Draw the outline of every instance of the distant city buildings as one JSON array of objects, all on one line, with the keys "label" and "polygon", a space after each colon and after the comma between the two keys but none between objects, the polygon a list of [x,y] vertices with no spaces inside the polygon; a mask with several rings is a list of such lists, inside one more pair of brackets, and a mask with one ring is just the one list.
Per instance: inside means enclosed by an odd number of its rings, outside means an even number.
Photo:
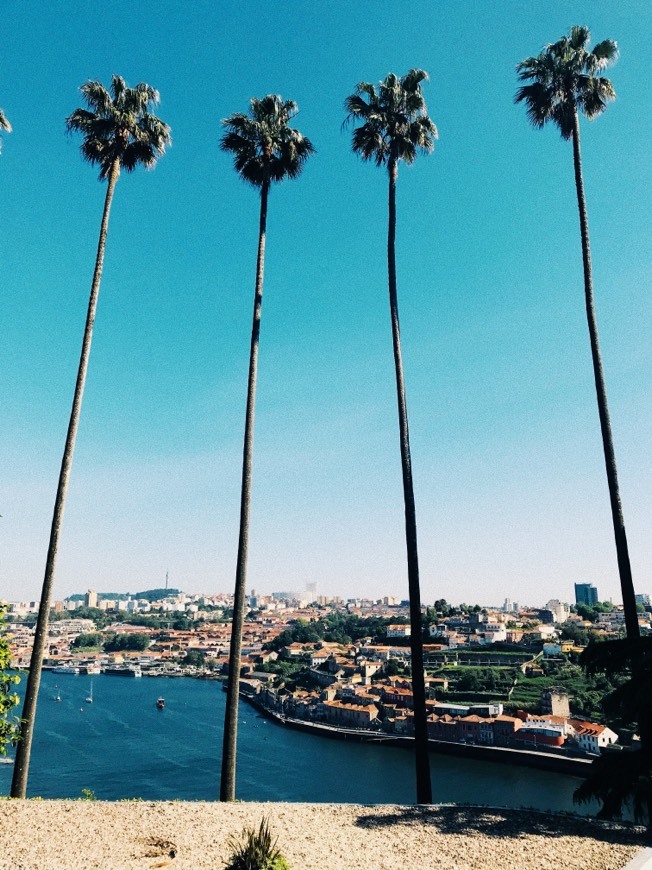
[{"label": "distant city buildings", "polygon": [[568,605],[556,599],[553,599],[546,602],[545,609],[551,612],[554,618],[553,621],[557,623],[562,623],[566,621],[570,614],[570,609]]},{"label": "distant city buildings", "polygon": [[597,587],[589,583],[575,583],[575,600],[576,604],[583,604],[591,607],[598,603],[598,592]]}]

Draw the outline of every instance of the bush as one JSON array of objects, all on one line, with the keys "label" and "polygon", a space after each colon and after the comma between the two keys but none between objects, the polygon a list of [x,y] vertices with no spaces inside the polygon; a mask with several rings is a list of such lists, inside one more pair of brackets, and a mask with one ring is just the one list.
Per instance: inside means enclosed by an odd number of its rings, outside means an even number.
[{"label": "bush", "polygon": [[6,755],[8,746],[12,746],[17,743],[20,733],[20,723],[18,719],[9,715],[19,702],[19,698],[14,689],[19,680],[18,675],[11,670],[11,663],[9,645],[4,633],[4,617],[6,606],[0,602],[0,755]]},{"label": "bush", "polygon": [[273,840],[268,821],[264,816],[257,831],[252,828],[244,828],[240,840],[232,836],[229,840],[228,845],[231,851],[231,856],[226,866],[226,870],[289,870],[289,866],[277,847],[277,839]]}]

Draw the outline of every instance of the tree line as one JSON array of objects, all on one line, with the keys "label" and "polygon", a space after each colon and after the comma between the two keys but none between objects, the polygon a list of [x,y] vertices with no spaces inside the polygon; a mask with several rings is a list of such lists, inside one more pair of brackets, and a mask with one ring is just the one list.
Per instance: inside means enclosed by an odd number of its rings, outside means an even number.
[{"label": "tree line", "polygon": [[[388,172],[387,270],[404,506],[412,655],[417,803],[430,803],[432,796],[428,751],[416,513],[400,332],[395,241],[397,220],[396,193],[400,165],[433,152],[438,128],[428,115],[422,87],[429,78],[424,70],[414,68],[401,77],[391,72],[378,85],[360,81],[345,102],[345,125],[353,128],[351,146],[354,154]],[[160,95],[145,82],[130,88],[120,76],[114,75],[109,89],[92,80],[80,88],[87,107],[75,109],[65,122],[68,130],[82,135],[81,156],[99,169],[99,178],[107,185],[79,366],[57,489],[44,578],[11,791],[12,797],[25,797],[37,699],[61,527],[87,371],[112,201],[121,172],[154,166],[171,140],[169,126],[152,113]],[[536,129],[554,123],[564,140],[571,141],[580,230],[586,312],[605,463],[628,639],[637,640],[639,631],[594,306],[590,245],[580,146],[580,114],[591,120],[600,115],[616,94],[610,80],[601,74],[618,58],[617,44],[609,38],[590,48],[590,33],[587,27],[573,26],[568,34],[517,65],[516,72],[521,83],[514,100],[525,105],[528,119]],[[253,441],[269,191],[274,183],[299,177],[306,162],[316,151],[311,141],[290,124],[299,110],[295,102],[271,94],[250,101],[248,112],[239,112],[222,121],[224,131],[219,147],[233,157],[233,165],[240,178],[259,193],[260,206],[243,451],[239,529],[228,689],[224,730],[220,799],[235,800],[238,686],[245,604],[253,455]],[[11,130],[6,116],[1,113],[0,127]]]}]

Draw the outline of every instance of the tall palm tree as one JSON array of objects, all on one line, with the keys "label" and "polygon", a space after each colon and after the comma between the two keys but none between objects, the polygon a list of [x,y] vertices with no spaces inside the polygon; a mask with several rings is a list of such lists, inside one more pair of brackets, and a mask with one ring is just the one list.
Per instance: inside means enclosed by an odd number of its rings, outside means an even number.
[{"label": "tall palm tree", "polygon": [[[7,132],[11,132],[12,128],[10,123],[4,112],[0,107],[0,131],[4,130]],[[0,152],[2,145],[2,141],[0,138]]]},{"label": "tall palm tree", "polygon": [[357,84],[354,94],[346,98],[345,107],[348,113],[345,123],[361,124],[353,130],[352,149],[365,161],[373,160],[378,167],[387,166],[389,182],[389,219],[387,248],[389,295],[397,394],[405,515],[411,631],[412,678],[414,707],[417,803],[430,803],[432,799],[429,762],[423,658],[423,635],[420,593],[415,502],[413,485],[406,400],[401,351],[396,278],[395,245],[396,217],[396,185],[399,162],[412,163],[419,152],[428,153],[433,150],[438,131],[428,115],[420,84],[428,78],[427,73],[419,69],[412,69],[404,77],[389,74],[378,86],[364,82]]},{"label": "tall palm tree", "polygon": [[272,183],[299,176],[307,159],[314,151],[312,143],[297,130],[289,126],[298,109],[296,103],[284,100],[278,95],[268,95],[260,99],[251,99],[249,114],[236,113],[221,122],[226,131],[220,141],[220,149],[233,155],[234,167],[241,179],[260,191],[259,231],[244,438],[239,533],[224,731],[220,794],[220,801],[235,800],[236,755],[240,669],[244,614],[252,472],[255,402],[264,266],[268,196]]},{"label": "tall palm tree", "polygon": [[76,384],[58,483],[43,584],[22,714],[21,738],[17,748],[11,791],[11,797],[25,798],[38,692],[44,655],[47,642],[49,614],[59,540],[88,364],[104,258],[110,211],[115,187],[121,170],[132,171],[138,166],[153,167],[170,140],[170,128],[148,110],[159,101],[158,92],[143,82],[130,89],[121,77],[113,75],[109,93],[100,82],[89,81],[80,88],[89,109],[78,108],[66,119],[67,130],[82,133],[81,153],[85,160],[100,167],[99,179],[108,181]]},{"label": "tall palm tree", "polygon": [[564,140],[572,140],[575,181],[579,214],[583,262],[585,299],[595,384],[612,515],[627,635],[631,640],[640,636],[629,555],[618,482],[617,471],[598,334],[594,297],[588,222],[581,159],[579,113],[584,114],[590,121],[600,115],[616,96],[611,81],[598,74],[616,61],[618,54],[617,43],[606,39],[589,50],[590,32],[586,26],[572,26],[568,35],[549,45],[537,56],[527,58],[516,66],[519,81],[529,82],[518,89],[514,102],[525,102],[529,120],[535,128],[541,128],[550,120],[557,126]]}]

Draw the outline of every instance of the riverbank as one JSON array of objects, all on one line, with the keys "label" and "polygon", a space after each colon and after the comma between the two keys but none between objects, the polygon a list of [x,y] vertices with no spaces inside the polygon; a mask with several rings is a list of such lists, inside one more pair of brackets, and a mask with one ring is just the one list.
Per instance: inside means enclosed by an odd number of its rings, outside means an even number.
[{"label": "riverbank", "polygon": [[[430,752],[476,760],[512,764],[580,777],[588,776],[592,759],[574,758],[558,753],[483,745],[456,743],[430,739],[429,744]],[[409,749],[413,748],[413,738],[360,729],[351,729],[292,718],[271,710],[259,702],[256,696],[241,692],[240,697],[268,718],[280,725],[327,738],[394,746]]]},{"label": "riverbank", "polygon": [[187,870],[222,867],[228,855],[228,837],[240,834],[244,825],[256,826],[266,817],[292,870],[340,870],[393,870],[397,867],[420,866],[433,870],[454,867],[458,870],[494,870],[498,867],[517,867],[521,870],[544,870],[560,866],[568,870],[622,870],[643,848],[641,829],[608,824],[569,815],[453,806],[417,807],[390,805],[375,806],[330,804],[161,802],[27,801],[0,800],[0,868],[28,870],[54,870],[152,868],[183,868]]}]

